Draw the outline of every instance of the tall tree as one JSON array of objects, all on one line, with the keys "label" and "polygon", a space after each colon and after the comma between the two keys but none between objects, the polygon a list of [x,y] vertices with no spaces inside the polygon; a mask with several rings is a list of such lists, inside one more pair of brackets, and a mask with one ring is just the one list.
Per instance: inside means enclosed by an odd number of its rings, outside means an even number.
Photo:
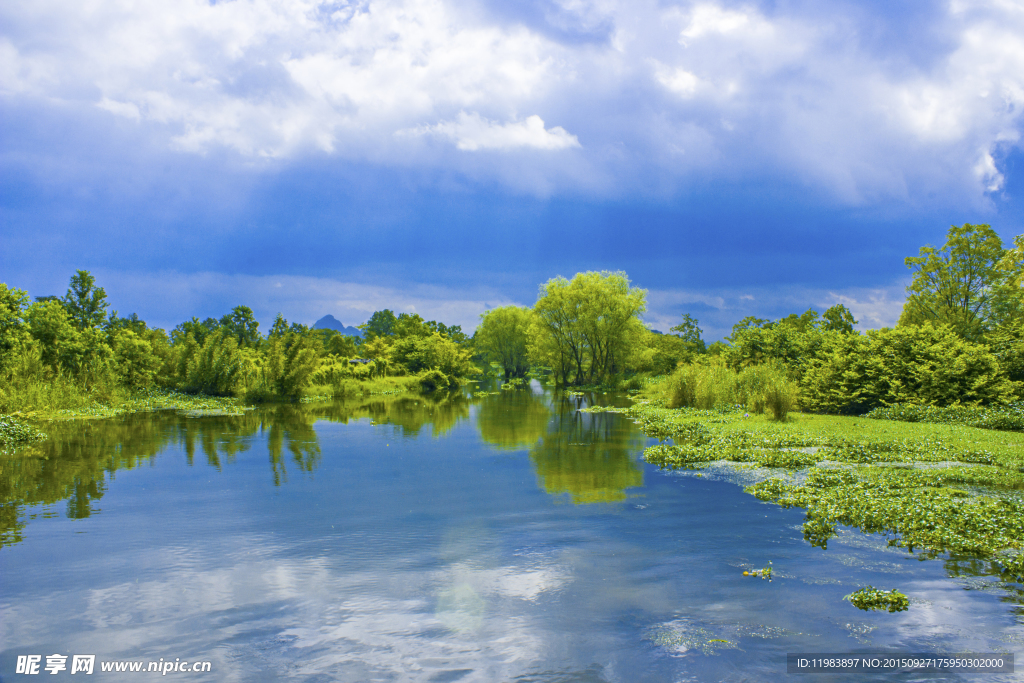
[{"label": "tall tree", "polygon": [[854,333],[854,327],[858,322],[850,311],[842,304],[836,304],[826,310],[822,317],[821,328],[826,331],[833,331],[845,333]]},{"label": "tall tree", "polygon": [[529,368],[528,352],[529,330],[533,315],[531,310],[513,305],[492,309],[481,314],[481,324],[476,333],[477,346],[488,360],[499,363],[503,369],[505,380],[525,376]]},{"label": "tall tree", "polygon": [[73,323],[80,329],[93,328],[102,325],[106,319],[106,310],[109,305],[106,299],[106,294],[104,288],[95,286],[95,279],[87,270],[78,270],[71,279],[69,288],[65,296],[61,301],[68,313]]},{"label": "tall tree", "polygon": [[913,279],[907,290],[908,296],[898,325],[915,325],[930,321],[936,324],[949,324],[957,334],[966,339],[980,340],[991,325],[993,286],[998,282],[1000,274],[997,266],[1005,254],[1000,238],[989,225],[966,224],[949,228],[946,242],[940,250],[930,245],[921,248],[919,256],[905,258],[905,264],[914,272]]},{"label": "tall tree", "polygon": [[548,281],[541,289],[541,295],[534,307],[536,316],[531,344],[532,354],[543,364],[552,368],[558,382],[580,384],[603,380],[624,370],[633,351],[643,345],[638,341],[648,332],[639,317],[646,308],[646,291],[632,286],[624,272],[580,272],[570,281],[560,277]]},{"label": "tall tree", "polygon": [[395,314],[388,308],[383,310],[374,312],[370,318],[366,323],[356,326],[366,334],[380,337],[392,335],[397,321]]},{"label": "tall tree", "polygon": [[682,315],[683,321],[679,324],[670,328],[670,331],[675,333],[687,345],[687,349],[694,353],[704,353],[706,350],[706,344],[702,337],[702,331],[699,325],[699,321],[691,315],[684,313]]},{"label": "tall tree", "polygon": [[28,303],[28,296],[25,291],[14,288],[8,288],[5,283],[0,283],[0,372],[13,365],[15,361],[21,354],[30,337],[24,320]]},{"label": "tall tree", "polygon": [[257,346],[261,339],[258,329],[259,323],[255,318],[253,312],[249,307],[240,305],[233,308],[231,313],[223,316],[220,320],[220,325],[228,330],[231,335],[235,337],[239,347],[250,348]]}]

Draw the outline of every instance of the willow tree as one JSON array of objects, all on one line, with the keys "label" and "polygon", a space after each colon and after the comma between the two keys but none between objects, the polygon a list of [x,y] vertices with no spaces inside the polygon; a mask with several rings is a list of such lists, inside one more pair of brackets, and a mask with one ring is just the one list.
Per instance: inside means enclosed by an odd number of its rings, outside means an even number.
[{"label": "willow tree", "polygon": [[503,369],[505,381],[517,377],[524,377],[529,369],[528,350],[529,331],[533,315],[531,309],[512,305],[493,309],[481,314],[481,324],[476,333],[476,346],[489,361],[498,363]]},{"label": "willow tree", "polygon": [[534,307],[535,320],[531,336],[531,354],[538,363],[551,367],[560,384],[584,384],[604,381],[626,370],[646,330],[639,316],[646,310],[646,290],[632,287],[625,272],[580,272],[570,281],[562,277],[553,278],[542,286],[539,298]]}]

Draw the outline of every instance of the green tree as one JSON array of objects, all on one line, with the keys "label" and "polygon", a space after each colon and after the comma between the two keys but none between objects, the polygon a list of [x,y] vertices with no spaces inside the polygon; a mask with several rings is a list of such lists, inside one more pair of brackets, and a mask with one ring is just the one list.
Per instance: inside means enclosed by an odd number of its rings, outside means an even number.
[{"label": "green tree", "polygon": [[341,334],[332,330],[327,330],[330,334],[325,336],[324,345],[328,354],[346,358],[351,358],[357,356],[357,349],[356,338],[352,336]]},{"label": "green tree", "polygon": [[866,335],[834,333],[828,335],[819,356],[811,361],[801,381],[801,405],[816,412],[861,413],[876,407],[904,403],[944,406],[960,403],[973,404],[997,404],[1012,400],[1021,391],[1021,384],[1010,379],[989,347],[963,339],[948,325],[926,324],[869,331]]},{"label": "green tree", "polygon": [[27,294],[24,290],[8,288],[5,283],[0,283],[0,373],[10,370],[32,340],[24,320],[29,299]]},{"label": "green tree", "polygon": [[373,336],[384,337],[392,335],[397,321],[395,314],[388,308],[383,310],[374,312],[366,323],[357,326],[367,336]]},{"label": "green tree", "polygon": [[991,317],[993,326],[1014,326],[1024,320],[1024,235],[1019,235],[1014,238],[1014,246],[1004,251],[1003,255],[996,265],[996,278],[992,294]]},{"label": "green tree", "polygon": [[171,340],[173,344],[184,343],[186,336],[191,335],[193,340],[200,345],[204,343],[209,334],[220,328],[220,323],[216,318],[209,317],[201,323],[197,317],[193,317],[188,321],[183,322],[174,328],[171,333]]},{"label": "green tree", "polygon": [[857,323],[852,314],[843,304],[836,304],[826,310],[822,317],[821,328],[826,331],[832,331],[846,333],[854,333],[854,327]]},{"label": "green tree", "polygon": [[625,272],[580,272],[570,281],[561,277],[553,278],[542,286],[541,295],[534,307],[535,319],[531,336],[531,354],[540,364],[551,367],[558,382],[562,384],[581,384],[606,380],[624,371],[631,363],[633,353],[643,347],[642,341],[648,332],[639,317],[646,309],[646,291],[631,286]]},{"label": "green tree", "polygon": [[124,328],[115,332],[112,346],[114,367],[119,381],[122,385],[132,388],[139,388],[151,386],[154,378],[162,364],[162,359],[153,351],[153,346],[149,341],[130,329]]},{"label": "green tree", "polygon": [[682,314],[683,321],[679,324],[670,328],[670,331],[675,332],[677,336],[689,345],[696,351],[703,353],[706,349],[706,345],[702,337],[702,331],[699,325],[699,320],[686,313]]},{"label": "green tree", "polygon": [[298,334],[290,331],[282,335],[274,335],[270,337],[263,367],[263,375],[265,386],[274,394],[281,397],[296,397],[301,393],[301,389],[309,384],[310,377],[319,369],[322,353],[322,349],[317,339],[308,335]]},{"label": "green tree", "polygon": [[389,367],[392,356],[392,346],[387,337],[383,336],[372,336],[365,342],[361,346],[361,351],[365,357],[374,361],[374,373],[380,376],[386,376],[388,372]]},{"label": "green tree", "polygon": [[288,331],[288,322],[279,311],[276,317],[271,329],[268,334],[268,338],[283,337]]},{"label": "green tree", "polygon": [[230,328],[224,326],[209,335],[200,347],[189,334],[186,338],[183,360],[184,388],[190,391],[196,391],[214,395],[243,394],[254,385],[258,377],[259,368],[257,355],[254,349],[241,348],[237,339]]},{"label": "green tree", "polygon": [[979,341],[992,324],[992,296],[1000,275],[998,265],[1005,255],[1000,238],[989,225],[965,224],[949,228],[946,242],[940,250],[930,245],[921,248],[919,256],[906,258],[905,263],[914,273],[912,281],[906,290],[908,295],[898,325],[903,326],[931,322],[935,324],[947,324],[963,338]]},{"label": "green tree", "polygon": [[476,333],[476,345],[488,361],[497,362],[502,368],[506,382],[515,377],[525,377],[529,367],[528,349],[529,335],[533,314],[530,309],[513,305],[492,309],[481,314],[481,323]]},{"label": "green tree", "polygon": [[106,310],[109,305],[106,300],[106,294],[103,288],[95,286],[95,279],[87,270],[78,270],[71,279],[69,288],[65,296],[61,301],[74,324],[80,329],[97,327],[103,324],[106,318]]},{"label": "green tree", "polygon": [[254,348],[259,345],[261,338],[258,329],[260,324],[256,320],[252,311],[249,307],[240,305],[233,308],[231,313],[224,316],[220,319],[220,325],[236,338],[239,348]]}]

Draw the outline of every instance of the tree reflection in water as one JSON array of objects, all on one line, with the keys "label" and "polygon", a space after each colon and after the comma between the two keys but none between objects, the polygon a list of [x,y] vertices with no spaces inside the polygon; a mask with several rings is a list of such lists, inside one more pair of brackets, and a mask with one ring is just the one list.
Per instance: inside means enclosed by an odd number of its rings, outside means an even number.
[{"label": "tree reflection in water", "polygon": [[389,396],[320,405],[282,404],[262,406],[240,414],[198,414],[169,410],[100,420],[53,422],[42,425],[49,438],[0,458],[0,547],[22,542],[27,507],[56,504],[67,500],[66,517],[77,519],[90,517],[117,472],[152,463],[155,456],[170,446],[182,448],[188,465],[194,467],[197,448],[208,466],[220,471],[223,466],[233,464],[238,454],[250,451],[265,433],[271,473],[275,486],[287,483],[290,470],[311,474],[321,463],[321,451],[314,425],[318,419],[342,422],[361,419],[394,426],[395,432],[415,437],[426,423],[431,425],[434,437],[448,433],[458,422],[469,418],[469,401],[457,393],[427,397]]},{"label": "tree reflection in water", "polygon": [[496,395],[489,395],[482,397],[477,414],[477,425],[481,438],[486,442],[500,449],[511,450],[525,449],[533,446],[547,433],[553,412],[541,396],[536,394],[528,388],[504,391]]},{"label": "tree reflection in water", "polygon": [[551,427],[529,454],[535,465],[540,486],[551,495],[567,494],[574,504],[583,504],[620,501],[627,497],[626,489],[643,486],[643,470],[636,457],[642,450],[641,436],[617,415],[608,413],[582,413],[578,410],[585,405],[582,398],[563,395],[554,399],[555,417]]}]

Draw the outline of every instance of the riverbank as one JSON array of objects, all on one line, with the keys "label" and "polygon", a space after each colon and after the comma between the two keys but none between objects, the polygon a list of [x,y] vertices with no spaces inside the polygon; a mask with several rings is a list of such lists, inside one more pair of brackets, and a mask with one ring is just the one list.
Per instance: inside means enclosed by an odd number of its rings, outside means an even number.
[{"label": "riverbank", "polygon": [[724,464],[747,472],[757,481],[744,489],[762,500],[807,511],[803,534],[810,544],[825,548],[840,524],[888,536],[889,544],[933,556],[941,553],[985,559],[1009,579],[1024,580],[1024,433],[983,429],[959,424],[939,424],[794,413],[781,423],[734,408],[710,411],[665,408],[657,396],[650,396],[624,411],[648,435],[663,441],[644,450],[644,459],[663,468],[696,470]]},{"label": "riverbank", "polygon": [[132,390],[86,392],[80,391],[72,397],[55,397],[53,387],[45,387],[28,400],[6,403],[6,413],[19,422],[43,422],[56,420],[104,418],[133,413],[172,409],[190,411],[235,414],[243,412],[247,406],[278,402],[318,402],[379,395],[419,394],[430,390],[432,386],[425,386],[426,374],[394,377],[365,379],[346,379],[335,385],[316,385],[305,387],[299,397],[285,398],[273,395],[219,396],[181,392],[173,389],[151,388]]}]

